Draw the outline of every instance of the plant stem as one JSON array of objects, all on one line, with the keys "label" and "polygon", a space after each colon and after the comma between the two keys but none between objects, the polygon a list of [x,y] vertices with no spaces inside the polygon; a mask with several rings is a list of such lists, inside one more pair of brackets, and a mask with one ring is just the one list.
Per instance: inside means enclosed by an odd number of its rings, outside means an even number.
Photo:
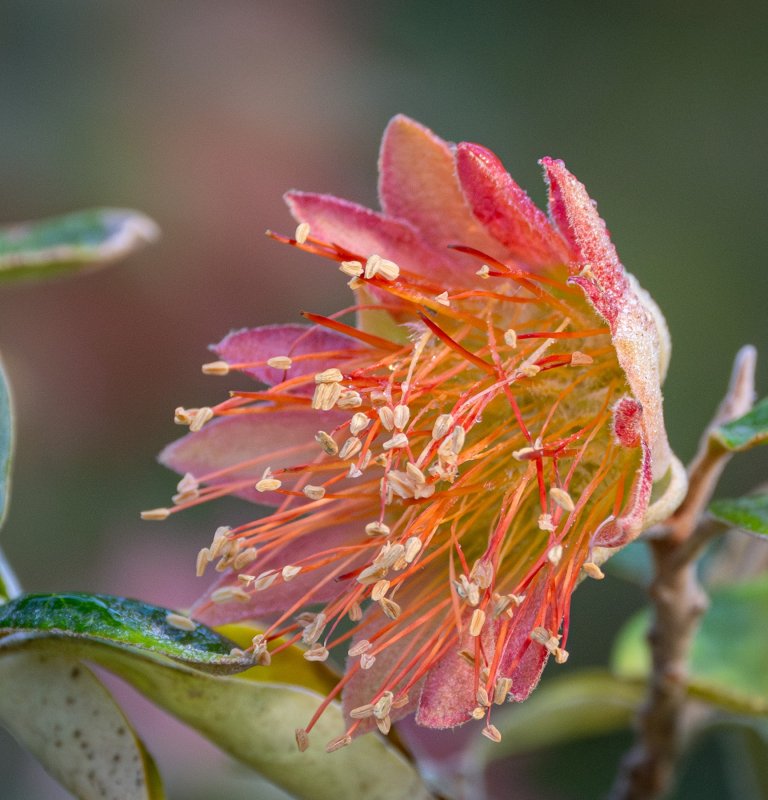
[{"label": "plant stem", "polygon": [[648,635],[651,651],[652,665],[647,698],[638,715],[636,726],[636,741],[623,760],[610,795],[611,800],[652,800],[663,797],[671,787],[677,763],[684,745],[688,670],[691,645],[707,603],[707,597],[697,579],[697,560],[709,542],[724,529],[710,523],[705,517],[705,512],[720,476],[731,454],[711,436],[715,428],[750,411],[754,398],[754,376],[756,356],[754,348],[746,347],[737,353],[727,394],[703,436],[698,453],[688,468],[689,484],[687,495],[676,512],[653,533],[648,542],[653,557],[654,576],[649,589],[652,611],[652,622]]}]

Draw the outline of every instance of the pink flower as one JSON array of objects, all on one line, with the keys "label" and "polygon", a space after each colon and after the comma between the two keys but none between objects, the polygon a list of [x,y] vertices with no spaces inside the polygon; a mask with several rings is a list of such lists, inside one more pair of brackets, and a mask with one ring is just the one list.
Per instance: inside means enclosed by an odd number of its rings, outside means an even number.
[{"label": "pink flower", "polygon": [[[218,532],[198,557],[198,573],[214,560],[222,576],[193,611],[209,624],[255,617],[272,621],[252,649],[262,663],[279,653],[272,641],[303,642],[309,660],[324,660],[332,648],[348,652],[346,673],[319,711],[341,691],[350,728],[330,749],[373,727],[387,732],[392,720],[414,712],[418,723],[437,729],[485,719],[484,735],[499,738],[490,716],[494,704],[525,699],[537,683],[548,656],[565,662],[571,594],[582,577],[601,578],[600,562],[676,506],[684,479],[666,441],[660,387],[670,351],[666,327],[656,306],[620,264],[603,222],[581,183],[556,159],[541,160],[549,186],[549,218],[536,207],[489,151],[475,144],[449,145],[415,122],[397,116],[385,131],[380,158],[381,213],[326,195],[291,192],[286,200],[299,225],[295,238],[273,237],[337,265],[355,293],[354,305],[331,318],[307,315],[311,324],[261,327],[232,333],[213,348],[221,360],[203,368],[212,374],[243,370],[268,388],[234,395],[212,409],[177,409],[177,420],[194,431],[168,447],[160,460],[183,475],[173,508],[144,513],[154,519],[229,493],[273,508],[271,515]],[[668,484],[661,500],[650,505],[652,484],[663,479]],[[339,318],[356,311],[356,327]]]}]

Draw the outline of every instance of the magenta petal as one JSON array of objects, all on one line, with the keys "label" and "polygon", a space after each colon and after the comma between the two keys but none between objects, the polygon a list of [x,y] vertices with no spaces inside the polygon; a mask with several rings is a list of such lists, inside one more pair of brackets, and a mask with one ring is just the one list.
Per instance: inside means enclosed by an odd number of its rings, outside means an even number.
[{"label": "magenta petal", "polygon": [[442,247],[452,244],[468,245],[496,257],[503,257],[505,251],[485,231],[472,214],[458,182],[453,147],[438,137],[426,127],[402,115],[398,115],[391,120],[384,134],[379,159],[379,194],[383,210],[387,215],[408,221],[423,234],[425,239],[435,246]]},{"label": "magenta petal", "polygon": [[[235,573],[227,572],[215,582],[195,604],[191,611],[195,618],[209,625],[216,625],[245,619],[261,617],[285,610],[304,598],[304,605],[330,601],[344,589],[344,583],[336,577],[315,589],[329,573],[338,568],[338,561],[327,565],[302,572],[286,583],[281,576],[266,589],[253,593],[249,602],[232,601],[225,603],[212,603],[211,596],[215,590],[227,586],[238,587],[242,586]],[[239,572],[256,575],[271,569],[279,572],[284,566],[295,565],[321,551],[341,548],[360,542],[362,522],[335,525],[314,531],[271,552]],[[359,556],[345,569],[345,573],[355,569],[365,557]]]},{"label": "magenta petal", "polygon": [[[188,434],[165,448],[159,457],[161,463],[181,474],[191,473],[196,479],[208,485],[218,485],[240,481],[258,481],[268,467],[275,471],[279,468],[312,462],[321,452],[314,438],[319,426],[330,432],[348,419],[348,415],[337,411],[325,412],[306,410],[271,410],[267,413],[244,414],[220,418],[209,423],[200,431]],[[265,505],[278,505],[284,498],[281,494],[257,492],[250,483],[232,492],[250,501]]]},{"label": "magenta petal", "polygon": [[[318,352],[318,358],[295,361],[288,372],[264,366],[249,368],[242,370],[257,380],[270,386],[276,385],[284,380],[318,372],[330,366],[337,366],[339,361],[356,354],[362,347],[352,339],[339,333],[318,327],[298,324],[264,326],[232,332],[211,348],[221,359],[231,364],[265,361],[273,356],[287,356],[292,357]],[[314,388],[313,384],[301,388],[304,393],[312,394]]]},{"label": "magenta petal", "polygon": [[530,199],[505,170],[495,155],[481,146],[462,142],[457,148],[456,161],[458,174],[462,187],[475,216],[495,239],[503,244],[515,257],[532,266],[540,266],[567,262],[568,254],[565,244],[549,222],[546,216]]},{"label": "magenta petal", "polygon": [[456,266],[454,256],[450,251],[440,253],[425,243],[417,230],[405,221],[392,219],[366,208],[332,196],[298,192],[288,192],[285,197],[292,213],[296,219],[310,224],[312,235],[349,250],[364,261],[371,255],[376,254],[393,261],[402,269],[425,277],[445,287],[462,285],[469,271]]}]

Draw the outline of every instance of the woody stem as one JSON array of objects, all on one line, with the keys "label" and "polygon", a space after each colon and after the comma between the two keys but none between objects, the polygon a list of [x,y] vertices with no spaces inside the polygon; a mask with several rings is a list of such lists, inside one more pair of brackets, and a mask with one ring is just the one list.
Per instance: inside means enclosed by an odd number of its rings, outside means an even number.
[{"label": "woody stem", "polygon": [[653,557],[654,575],[649,591],[653,619],[648,634],[652,664],[647,697],[636,719],[636,741],[624,758],[609,797],[613,800],[652,800],[663,797],[671,788],[677,763],[685,743],[688,671],[691,646],[701,618],[707,607],[707,597],[697,578],[697,561],[708,543],[725,529],[706,519],[706,510],[720,475],[731,455],[712,435],[717,426],[742,415],[750,409],[754,398],[755,350],[746,346],[737,354],[727,395],[701,439],[700,449],[688,468],[689,486],[686,497],[676,512],[663,524],[650,533],[648,543]]}]

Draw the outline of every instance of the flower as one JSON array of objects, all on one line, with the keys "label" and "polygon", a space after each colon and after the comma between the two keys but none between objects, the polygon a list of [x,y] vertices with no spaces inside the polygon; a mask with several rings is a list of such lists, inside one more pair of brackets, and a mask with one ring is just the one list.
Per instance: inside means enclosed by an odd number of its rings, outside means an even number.
[{"label": "flower", "polygon": [[[473,144],[449,145],[409,118],[398,116],[385,131],[380,158],[381,214],[331,196],[293,192],[286,199],[299,224],[294,237],[272,237],[338,265],[355,294],[354,305],[330,317],[306,314],[310,325],[269,326],[234,332],[213,348],[220,359],[202,368],[210,374],[246,373],[268,388],[236,392],[214,408],[177,409],[176,419],[192,431],[163,451],[161,461],[183,475],[173,507],[144,513],[154,519],[226,494],[273,507],[271,515],[218,531],[198,556],[198,574],[214,561],[222,576],[193,609],[197,617],[212,624],[252,616],[270,621],[251,649],[263,664],[291,642],[303,642],[307,660],[324,660],[334,647],[348,651],[346,673],[318,712],[341,691],[349,728],[330,750],[375,727],[386,733],[392,721],[414,711],[420,724],[437,729],[485,719],[484,735],[499,739],[490,717],[493,705],[529,696],[549,656],[566,661],[570,596],[582,577],[602,578],[601,562],[678,504],[685,478],[666,441],[660,387],[670,354],[667,330],[657,306],[622,268],[603,222],[581,183],[556,159],[541,160],[549,187],[549,218],[537,208],[488,150]],[[297,736],[302,748],[314,719]],[[666,489],[651,503],[653,482]],[[356,326],[341,320],[355,311]]]}]

